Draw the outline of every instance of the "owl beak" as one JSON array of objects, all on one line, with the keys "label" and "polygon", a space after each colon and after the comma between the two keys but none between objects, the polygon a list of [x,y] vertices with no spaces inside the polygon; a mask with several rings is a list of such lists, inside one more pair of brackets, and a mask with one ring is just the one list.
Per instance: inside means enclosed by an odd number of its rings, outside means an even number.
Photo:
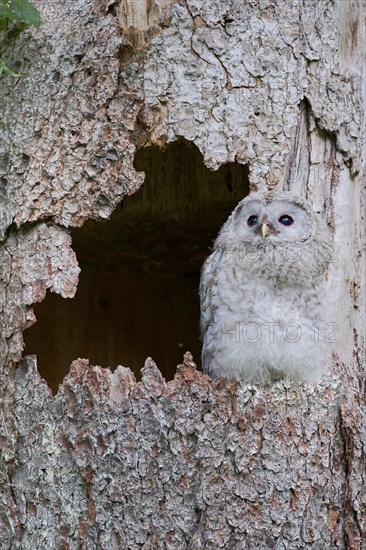
[{"label": "owl beak", "polygon": [[264,220],[263,221],[261,225],[261,233],[263,238],[267,237],[271,232],[268,221]]}]

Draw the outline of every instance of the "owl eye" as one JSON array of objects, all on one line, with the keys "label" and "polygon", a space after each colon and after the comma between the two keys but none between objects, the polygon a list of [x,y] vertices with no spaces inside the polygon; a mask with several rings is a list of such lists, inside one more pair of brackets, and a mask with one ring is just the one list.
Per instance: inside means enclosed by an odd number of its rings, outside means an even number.
[{"label": "owl eye", "polygon": [[258,216],[252,215],[250,216],[249,217],[247,221],[247,225],[251,227],[255,225],[256,224],[258,220]]},{"label": "owl eye", "polygon": [[279,222],[284,225],[287,226],[289,226],[293,224],[294,222],[293,218],[291,216],[287,215],[283,215],[279,218]]}]

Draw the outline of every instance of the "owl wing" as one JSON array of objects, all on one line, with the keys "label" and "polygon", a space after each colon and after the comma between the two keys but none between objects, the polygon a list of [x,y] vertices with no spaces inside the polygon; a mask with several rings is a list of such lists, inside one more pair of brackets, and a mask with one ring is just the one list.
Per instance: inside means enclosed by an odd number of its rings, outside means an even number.
[{"label": "owl wing", "polygon": [[201,325],[201,335],[203,340],[209,326],[214,322],[214,310],[213,299],[216,293],[217,281],[217,264],[215,254],[213,254],[207,258],[203,265],[200,283],[200,296],[201,318],[200,327]]},{"label": "owl wing", "polygon": [[216,330],[215,321],[215,312],[217,311],[219,259],[216,251],[208,257],[204,263],[201,274],[200,289],[201,319],[202,356],[202,370],[212,376],[213,362],[215,351],[214,339],[213,336]]}]

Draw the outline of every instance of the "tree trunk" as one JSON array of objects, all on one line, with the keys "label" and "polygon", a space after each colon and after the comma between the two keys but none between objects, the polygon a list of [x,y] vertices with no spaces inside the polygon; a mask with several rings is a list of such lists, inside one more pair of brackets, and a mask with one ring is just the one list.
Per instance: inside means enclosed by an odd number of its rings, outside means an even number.
[{"label": "tree trunk", "polygon": [[[17,79],[1,76],[2,121],[0,210],[1,252],[1,391],[0,548],[117,549],[233,549],[366,548],[365,251],[365,5],[355,0],[216,2],[114,2],[106,0],[77,0],[59,3],[37,0],[43,21],[40,30],[27,31],[2,55],[8,67],[23,75]],[[202,258],[208,251],[194,220],[213,219],[223,203],[232,208],[246,188],[248,172],[251,189],[280,187],[306,196],[327,219],[334,234],[334,255],[327,281],[327,322],[337,329],[332,364],[318,387],[285,381],[269,387],[239,385],[223,379],[214,385],[209,377],[197,370],[188,352],[172,380],[166,382],[152,359],[147,360],[139,383],[129,368],[119,366],[113,371],[76,358],[54,397],[37,370],[36,356],[23,356],[23,331],[35,322],[33,305],[44,300],[48,289],[68,299],[77,293],[79,269],[69,232],[87,223],[73,235],[82,272],[89,269],[103,226],[124,196],[137,192],[145,176],[134,167],[135,150],[153,146],[167,147],[176,140],[179,154],[189,142],[198,147],[209,170],[236,163],[226,173],[226,196],[203,175],[189,187],[174,186],[181,171],[191,168],[189,157],[172,156],[168,188],[154,204],[162,172],[155,171],[153,191],[130,207],[131,232],[116,223],[113,238],[138,232],[147,250],[162,240],[173,188],[178,207],[168,220],[176,256],[161,270],[173,280],[176,274],[170,263],[192,264],[179,257],[184,236],[192,227]],[[127,264],[134,252],[123,253],[109,233],[99,248],[106,250],[102,262]],[[55,308],[46,320],[60,329],[49,347],[69,345]],[[174,318],[193,316],[186,295],[166,320],[167,332]],[[94,279],[97,268],[90,275],[84,302],[102,301]],[[162,294],[156,293],[150,327],[162,320]],[[84,317],[86,340],[91,317]],[[47,369],[52,372],[54,357],[49,357]],[[157,266],[144,262],[149,274]]]}]

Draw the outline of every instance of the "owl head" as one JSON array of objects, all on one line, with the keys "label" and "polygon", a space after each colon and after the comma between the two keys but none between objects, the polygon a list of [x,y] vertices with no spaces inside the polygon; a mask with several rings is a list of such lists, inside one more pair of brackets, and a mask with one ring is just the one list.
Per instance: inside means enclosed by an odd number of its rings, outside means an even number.
[{"label": "owl head", "polygon": [[246,273],[257,273],[261,270],[266,273],[266,277],[271,277],[287,281],[298,278],[301,270],[305,278],[324,272],[331,260],[332,248],[330,236],[325,221],[319,213],[314,212],[304,199],[296,196],[289,192],[267,192],[259,191],[251,194],[239,203],[223,226],[214,245],[215,250],[219,253],[228,251],[230,260],[239,264],[245,269]]},{"label": "owl head", "polygon": [[231,229],[240,241],[254,243],[261,245],[265,241],[273,243],[288,242],[305,242],[314,236],[314,217],[309,208],[305,206],[303,202],[289,193],[264,193],[258,192],[250,195],[238,204],[233,213]]},{"label": "owl head", "polygon": [[319,214],[315,213],[305,201],[289,192],[267,192],[259,191],[251,194],[239,203],[223,227],[221,233],[223,237],[229,232],[237,243],[247,243],[260,246],[266,243],[276,244],[285,243],[302,243],[314,239],[319,232],[327,231]]}]

